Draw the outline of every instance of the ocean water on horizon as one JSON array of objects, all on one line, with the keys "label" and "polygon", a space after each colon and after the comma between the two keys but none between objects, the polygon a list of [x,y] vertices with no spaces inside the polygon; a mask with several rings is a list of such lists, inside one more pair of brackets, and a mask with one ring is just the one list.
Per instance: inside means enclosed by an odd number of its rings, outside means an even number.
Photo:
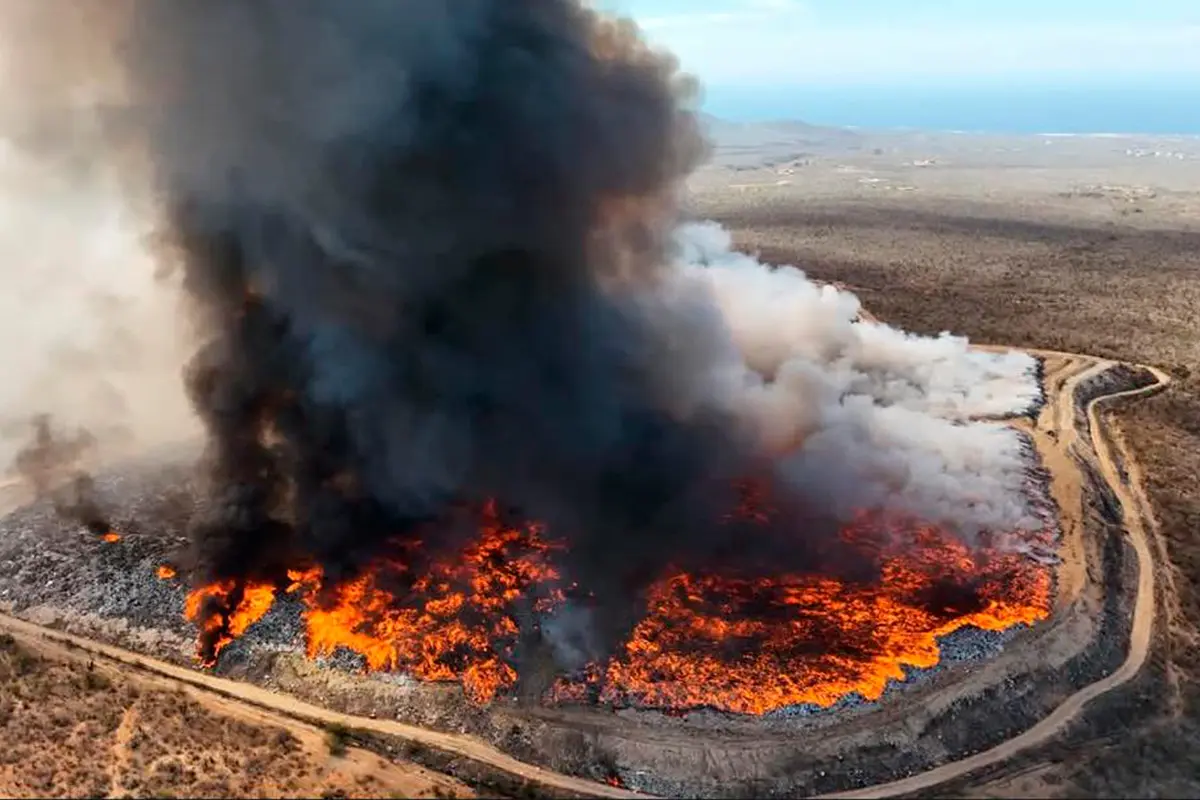
[{"label": "ocean water on horizon", "polygon": [[1125,134],[1200,135],[1200,84],[1149,81],[1121,86],[1087,85],[1059,85],[901,86],[707,87],[704,110],[726,119],[741,121],[781,119],[797,119],[811,124],[879,129],[906,128],[928,130],[1025,134],[1051,133],[1074,134],[1102,133]]}]

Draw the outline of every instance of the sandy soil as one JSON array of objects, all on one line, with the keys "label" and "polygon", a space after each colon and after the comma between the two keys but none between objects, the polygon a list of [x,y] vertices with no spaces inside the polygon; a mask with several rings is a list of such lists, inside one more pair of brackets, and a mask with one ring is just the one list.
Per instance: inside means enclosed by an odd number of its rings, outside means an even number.
[{"label": "sandy soil", "polygon": [[358,748],[349,747],[333,732],[164,680],[150,673],[134,673],[118,664],[19,630],[0,635],[0,797],[90,796],[403,797],[469,797],[475,794],[465,784],[402,760],[387,760]]},{"label": "sandy soil", "polygon": [[[57,647],[60,653],[81,652],[93,659],[103,659],[113,671],[128,673],[133,670],[177,691],[186,687],[194,697],[203,697],[210,706],[255,716],[289,730],[366,730],[447,750],[471,759],[487,763],[546,786],[594,797],[636,797],[642,795],[606,785],[554,773],[519,761],[472,737],[441,733],[393,721],[352,716],[316,706],[286,695],[272,692],[250,684],[226,679],[173,665],[139,654],[57,631],[51,631],[8,615],[0,615],[0,629],[31,647]],[[441,776],[433,780],[428,770],[419,770],[420,775],[430,782],[429,788],[436,786],[445,790],[462,785]]]}]

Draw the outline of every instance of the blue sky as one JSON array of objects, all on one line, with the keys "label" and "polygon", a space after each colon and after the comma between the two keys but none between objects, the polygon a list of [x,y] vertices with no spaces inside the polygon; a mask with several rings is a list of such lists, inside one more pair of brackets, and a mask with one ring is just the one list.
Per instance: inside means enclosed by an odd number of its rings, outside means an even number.
[{"label": "blue sky", "polygon": [[1200,81],[1200,0],[593,0],[598,6],[634,17],[652,40],[677,53],[684,67],[718,90],[738,87],[763,89],[775,86],[826,86],[838,84],[908,85],[1041,82],[1129,83],[1151,81]]}]

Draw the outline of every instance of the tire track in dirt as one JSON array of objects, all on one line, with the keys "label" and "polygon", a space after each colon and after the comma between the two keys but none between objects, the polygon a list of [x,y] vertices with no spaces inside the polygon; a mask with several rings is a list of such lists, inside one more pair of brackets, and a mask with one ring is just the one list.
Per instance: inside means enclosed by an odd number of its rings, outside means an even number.
[{"label": "tire track in dirt", "polygon": [[[822,798],[884,798],[922,791],[1008,759],[1055,737],[1094,699],[1125,684],[1137,674],[1148,656],[1155,613],[1155,573],[1146,526],[1153,519],[1141,492],[1123,483],[1112,448],[1101,430],[1100,405],[1122,398],[1147,395],[1168,386],[1170,378],[1157,368],[1145,367],[1156,379],[1156,384],[1093,398],[1086,407],[1092,442],[1102,474],[1120,501],[1126,530],[1138,558],[1138,579],[1128,657],[1114,673],[1076,692],[1031,728],[993,748],[906,778],[853,791],[818,796]],[[120,665],[145,670],[188,686],[264,709],[307,724],[338,725],[393,736],[460,755],[547,788],[593,797],[616,798],[646,798],[650,795],[571,776],[521,762],[472,735],[438,732],[398,722],[343,714],[247,684],[188,669],[102,643],[43,627],[0,613],[0,627],[21,638],[48,640],[80,649]],[[1087,364],[1061,385],[1059,430],[1078,436],[1074,421],[1067,418],[1067,409],[1074,409],[1073,393],[1081,380],[1116,366],[1118,362],[1060,352],[1029,350],[1035,355],[1065,358]],[[1113,447],[1121,448],[1122,461],[1132,463],[1132,459],[1115,436]]]}]

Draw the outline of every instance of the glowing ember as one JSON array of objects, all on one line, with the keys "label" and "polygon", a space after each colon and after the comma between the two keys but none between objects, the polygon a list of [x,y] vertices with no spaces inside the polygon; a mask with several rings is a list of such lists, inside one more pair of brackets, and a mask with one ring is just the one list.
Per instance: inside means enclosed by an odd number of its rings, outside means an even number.
[{"label": "glowing ember", "polygon": [[121,540],[121,535],[113,531],[110,531],[105,533],[100,537],[103,542],[110,543],[114,543]]},{"label": "glowing ember", "polygon": [[175,569],[168,565],[161,565],[157,567],[156,573],[158,578],[164,580],[168,580],[174,578],[177,573]]},{"label": "glowing ember", "polygon": [[[938,638],[968,625],[995,632],[1046,618],[1051,603],[1051,569],[998,546],[970,549],[934,527],[864,517],[843,532],[843,538],[875,558],[883,578],[873,585],[849,584],[818,575],[783,575],[757,581],[678,573],[664,577],[650,590],[646,612],[617,657],[557,682],[547,699],[559,702],[586,701],[678,709],[706,707],[756,715],[798,703],[828,706],[853,693],[876,700],[891,680],[904,680],[906,667],[927,668],[939,662]],[[517,677],[512,661],[519,635],[518,610],[547,613],[563,600],[551,547],[537,525],[504,525],[491,505],[482,512],[479,538],[417,577],[409,576],[403,559],[381,561],[356,579],[326,588],[320,568],[289,572],[289,591],[304,599],[308,657],[327,656],[340,647],[361,654],[368,669],[401,671],[428,681],[459,681],[470,698],[482,703],[513,687]],[[187,616],[201,626],[201,658],[210,665],[223,647],[268,611],[276,594],[272,585],[223,582],[197,589],[188,597]],[[748,491],[738,514],[759,515],[763,499]]]}]

